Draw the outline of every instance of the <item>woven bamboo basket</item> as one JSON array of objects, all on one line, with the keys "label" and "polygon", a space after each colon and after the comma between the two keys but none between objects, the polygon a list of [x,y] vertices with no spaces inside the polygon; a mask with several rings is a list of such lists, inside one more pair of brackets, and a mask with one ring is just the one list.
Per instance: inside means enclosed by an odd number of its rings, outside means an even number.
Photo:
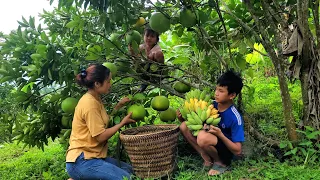
[{"label": "woven bamboo basket", "polygon": [[170,174],[174,169],[176,165],[176,158],[179,129],[178,125],[149,125],[133,128],[128,129],[121,132],[120,138],[129,157],[134,171],[135,175],[141,178],[157,178],[165,176]]}]

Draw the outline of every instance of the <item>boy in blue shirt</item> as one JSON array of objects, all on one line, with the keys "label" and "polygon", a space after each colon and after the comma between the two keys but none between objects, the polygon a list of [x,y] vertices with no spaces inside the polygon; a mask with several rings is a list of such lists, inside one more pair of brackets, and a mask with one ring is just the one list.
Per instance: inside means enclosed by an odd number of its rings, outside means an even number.
[{"label": "boy in blue shirt", "polygon": [[204,160],[204,167],[211,167],[208,173],[210,175],[216,175],[224,173],[228,168],[234,156],[238,156],[242,154],[242,143],[245,140],[244,135],[243,120],[240,114],[233,104],[233,100],[241,91],[243,84],[241,77],[233,71],[229,70],[223,74],[217,81],[217,85],[215,91],[215,100],[213,104],[216,109],[218,109],[221,119],[218,127],[205,125],[203,130],[200,131],[197,137],[193,136],[187,127],[179,111],[177,112],[179,120],[182,121],[180,129],[184,137],[201,156]]}]

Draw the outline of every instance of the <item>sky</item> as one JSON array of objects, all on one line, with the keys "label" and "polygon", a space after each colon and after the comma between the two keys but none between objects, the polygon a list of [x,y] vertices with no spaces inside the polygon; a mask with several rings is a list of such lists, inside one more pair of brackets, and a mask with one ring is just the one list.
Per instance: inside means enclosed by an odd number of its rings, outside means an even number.
[{"label": "sky", "polygon": [[28,20],[30,15],[31,16],[35,17],[36,26],[39,22],[39,19],[38,14],[43,12],[43,9],[50,11],[54,9],[57,5],[58,0],[55,0],[52,6],[50,6],[50,2],[47,0],[0,0],[0,31],[6,34],[10,33],[11,30],[13,30],[17,29],[19,24],[18,24],[17,20],[21,21],[23,16]]}]

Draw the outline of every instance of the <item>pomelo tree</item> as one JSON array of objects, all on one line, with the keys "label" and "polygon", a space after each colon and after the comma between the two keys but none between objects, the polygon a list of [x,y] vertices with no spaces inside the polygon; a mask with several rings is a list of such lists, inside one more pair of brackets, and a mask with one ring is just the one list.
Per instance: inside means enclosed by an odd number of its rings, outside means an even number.
[{"label": "pomelo tree", "polygon": [[[304,106],[304,115],[302,123],[319,129],[320,106],[318,97],[319,83],[319,76],[317,42],[311,39],[318,40],[319,28],[318,4],[307,1],[271,1],[267,3],[254,0],[248,1],[229,0],[225,1],[209,0],[205,1],[195,0],[151,1],[125,0],[59,0],[59,7],[52,12],[45,11],[40,15],[47,28],[35,23],[32,17],[19,21],[19,27],[8,35],[0,35],[4,41],[0,43],[1,83],[8,82],[16,85],[15,98],[28,113],[21,117],[25,123],[23,128],[18,123],[17,128],[21,134],[15,138],[32,146],[43,147],[43,143],[47,143],[47,138],[55,139],[61,131],[62,126],[61,121],[63,114],[61,107],[62,101],[69,97],[78,98],[86,91],[76,85],[74,77],[90,63],[111,63],[117,66],[117,73],[113,80],[113,90],[105,99],[109,104],[124,95],[131,94],[142,84],[146,84],[163,89],[170,94],[183,97],[183,93],[176,90],[173,85],[178,81],[193,88],[213,88],[217,77],[226,69],[233,68],[250,78],[266,64],[273,64],[275,73],[278,77],[281,93],[284,118],[289,139],[297,140],[296,129],[296,121],[292,113],[292,104],[289,92],[286,72],[294,67],[293,76],[301,80]],[[161,46],[165,55],[165,65],[155,63],[157,74],[146,71],[144,62],[145,58],[143,54],[139,57],[131,55],[128,45],[129,41],[134,51],[137,51],[140,42],[137,33],[143,34],[144,25],[149,23],[150,27],[161,33]],[[282,45],[291,44],[287,41],[294,32],[290,27],[297,25],[300,29],[300,33],[305,40],[302,46],[298,46],[297,53],[290,54],[290,58],[282,52]],[[144,80],[142,76],[149,76],[151,80]],[[307,14],[308,10],[314,13]],[[153,81],[157,78],[162,81]],[[313,20],[308,23],[308,18]],[[109,109],[113,105],[108,104]]]}]

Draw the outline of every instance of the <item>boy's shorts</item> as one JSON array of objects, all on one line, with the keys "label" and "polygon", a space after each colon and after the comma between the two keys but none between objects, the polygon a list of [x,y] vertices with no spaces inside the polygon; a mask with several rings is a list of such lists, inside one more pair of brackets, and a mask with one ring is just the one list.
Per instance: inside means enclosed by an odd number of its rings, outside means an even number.
[{"label": "boy's shorts", "polygon": [[217,149],[219,157],[223,164],[224,163],[226,165],[230,165],[231,163],[232,158],[233,160],[233,154],[226,146],[222,141],[221,139],[217,138],[217,143],[215,147]]}]

